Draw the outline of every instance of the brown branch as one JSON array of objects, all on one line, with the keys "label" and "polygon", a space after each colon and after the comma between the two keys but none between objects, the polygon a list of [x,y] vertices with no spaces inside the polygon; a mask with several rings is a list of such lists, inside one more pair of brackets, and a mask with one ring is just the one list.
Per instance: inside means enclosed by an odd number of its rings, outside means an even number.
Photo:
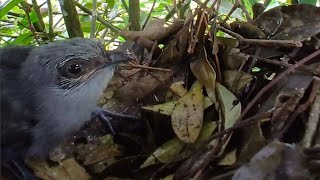
[{"label": "brown branch", "polygon": [[168,69],[160,68],[152,67],[141,65],[134,64],[130,64],[128,65],[120,65],[120,67],[131,68],[136,68],[148,70],[153,70],[160,71],[169,72],[172,70]]},{"label": "brown branch", "polygon": [[302,43],[300,41],[292,40],[274,40],[256,39],[247,39],[240,35],[236,33],[221,26],[218,26],[218,29],[234,37],[238,40],[240,44],[251,45],[255,45],[265,47],[302,47]]},{"label": "brown branch", "polygon": [[27,27],[32,33],[37,43],[40,45],[40,42],[37,35],[35,28],[32,23],[30,17],[29,12],[30,14],[30,5],[27,3],[23,1],[24,2],[21,2],[22,9],[23,9],[26,14],[27,22],[28,20],[29,27]]},{"label": "brown branch", "polygon": [[[282,67],[289,68],[293,65],[291,64],[290,64],[283,62],[275,60],[272,60],[264,58],[259,58],[258,56],[257,60],[261,62],[270,64],[281,67],[282,69]],[[320,77],[320,73],[319,71],[308,68],[306,66],[300,65],[302,66],[297,67],[297,71],[298,70],[308,73],[312,74],[318,77]],[[251,54],[250,57],[253,57]]]},{"label": "brown branch", "polygon": [[309,96],[305,103],[302,104],[298,106],[288,119],[288,121],[280,132],[275,135],[275,136],[277,139],[281,139],[283,138],[283,134],[287,131],[297,117],[299,115],[304,112],[311,106],[315,99],[319,90],[320,85],[319,87],[320,82],[319,78],[314,78],[312,88]]},{"label": "brown branch", "polygon": [[243,111],[241,115],[238,119],[237,121],[241,121],[249,111],[261,97],[262,95],[268,91],[277,83],[281,80],[286,77],[298,67],[302,65],[316,57],[320,55],[320,50],[317,50],[308,56],[304,58],[297,63],[293,65],[289,68],[280,74],[276,77],[259,92],[250,102]]}]

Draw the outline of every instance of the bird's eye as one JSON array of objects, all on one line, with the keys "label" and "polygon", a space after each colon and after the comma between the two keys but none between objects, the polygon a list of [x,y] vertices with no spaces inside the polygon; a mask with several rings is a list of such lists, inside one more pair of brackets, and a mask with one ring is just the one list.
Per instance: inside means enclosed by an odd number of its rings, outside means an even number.
[{"label": "bird's eye", "polygon": [[80,74],[82,71],[82,65],[80,64],[71,64],[68,68],[68,72],[75,75]]},{"label": "bird's eye", "polygon": [[63,77],[70,78],[74,78],[76,79],[85,74],[88,73],[89,69],[90,69],[90,65],[89,61],[84,59],[78,58],[74,58],[64,63],[59,69],[60,72]]}]

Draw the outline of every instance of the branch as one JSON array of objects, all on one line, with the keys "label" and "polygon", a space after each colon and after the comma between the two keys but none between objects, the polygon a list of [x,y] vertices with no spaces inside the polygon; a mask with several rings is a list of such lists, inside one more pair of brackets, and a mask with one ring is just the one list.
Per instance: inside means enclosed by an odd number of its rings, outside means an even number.
[{"label": "branch", "polygon": [[129,3],[129,21],[130,23],[129,30],[139,31],[141,30],[140,21],[140,5],[139,0],[130,0]]},{"label": "branch", "polygon": [[261,46],[266,47],[302,47],[302,43],[300,41],[292,40],[275,40],[257,39],[247,39],[240,35],[221,26],[218,26],[218,29],[232,36],[238,40],[240,44],[253,45]]},{"label": "branch", "polygon": [[125,9],[128,14],[129,12],[129,8],[126,2],[124,1],[126,0],[121,0],[122,4],[123,4],[124,8]]},{"label": "branch", "polygon": [[49,38],[50,42],[52,42],[54,38],[54,33],[53,24],[53,20],[52,7],[51,0],[47,0],[48,9],[49,25]]},{"label": "branch", "polygon": [[[111,30],[116,33],[120,33],[120,29],[113,25],[109,22],[108,22],[99,16],[97,16],[97,20],[102,24],[107,27]],[[89,9],[83,6],[79,3],[75,1],[74,2],[77,7],[78,7],[84,12],[90,15],[91,13],[92,15],[92,11]]]},{"label": "branch", "polygon": [[63,13],[64,21],[68,32],[69,38],[76,37],[84,37],[81,27],[78,15],[76,10],[75,3],[77,3],[73,0],[59,0],[60,6]]},{"label": "branch", "polygon": [[97,0],[93,0],[92,3],[93,3],[92,7],[91,26],[90,34],[90,38],[94,38],[95,36],[96,27],[97,13]]}]

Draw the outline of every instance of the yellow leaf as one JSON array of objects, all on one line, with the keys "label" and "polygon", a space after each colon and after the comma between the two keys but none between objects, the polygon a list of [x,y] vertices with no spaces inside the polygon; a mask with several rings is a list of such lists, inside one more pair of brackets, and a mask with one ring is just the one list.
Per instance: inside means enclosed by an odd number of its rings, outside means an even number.
[{"label": "yellow leaf", "polygon": [[167,163],[179,160],[181,159],[177,159],[177,156],[183,148],[184,147],[184,143],[180,140],[177,138],[173,138],[165,143],[152,153],[152,155],[139,167],[142,168],[158,163],[159,161],[162,163]]},{"label": "yellow leaf", "polygon": [[172,101],[170,102],[169,102],[161,104],[149,106],[146,106],[142,107],[143,109],[148,110],[155,112],[156,112],[166,115],[171,115],[174,107],[175,107],[175,106],[177,102],[178,101]]},{"label": "yellow leaf", "polygon": [[199,135],[202,126],[204,109],[203,106],[203,96],[202,92],[203,92],[202,86],[199,82],[195,82],[193,88],[184,96],[178,100],[172,112],[171,117],[171,121],[173,129],[178,138],[183,141],[187,143],[192,143],[196,140]]},{"label": "yellow leaf", "polygon": [[[193,151],[189,149],[184,148],[185,144],[185,143],[180,140],[176,137],[168,141],[162,145],[156,150],[152,153],[152,155],[139,167],[142,168],[161,162],[162,163],[171,163],[185,158],[191,155]],[[208,122],[203,125],[203,127],[199,136],[194,144],[194,148],[199,148],[202,143],[210,137],[217,126],[217,122]]]},{"label": "yellow leaf", "polygon": [[[170,86],[170,90],[167,93],[166,98],[166,102],[179,99],[181,97],[185,95],[185,94],[189,91],[185,89],[183,85],[186,84],[182,81],[179,81],[174,83]],[[172,92],[173,90],[174,92],[174,93]]]},{"label": "yellow leaf", "polygon": [[47,180],[57,179],[74,180],[88,180],[92,178],[90,176],[83,167],[79,165],[75,159],[71,158],[62,161],[59,165],[51,167],[45,162],[43,161],[34,161],[30,160],[27,162],[30,168],[31,167],[35,172],[36,176],[37,176],[42,179]]},{"label": "yellow leaf", "polygon": [[236,151],[238,150],[234,150],[225,155],[225,157],[218,162],[218,165],[226,165],[224,166],[229,165],[233,165],[236,161]]}]

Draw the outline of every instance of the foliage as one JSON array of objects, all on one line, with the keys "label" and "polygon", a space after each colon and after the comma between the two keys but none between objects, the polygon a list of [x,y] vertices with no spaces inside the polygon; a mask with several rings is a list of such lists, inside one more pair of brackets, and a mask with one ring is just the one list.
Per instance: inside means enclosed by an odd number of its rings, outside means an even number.
[{"label": "foliage", "polygon": [[[51,6],[43,1],[32,1],[15,0],[2,3],[0,7],[0,41],[1,45],[40,45],[75,36],[81,36],[105,40],[109,49],[117,48],[128,51],[136,57],[129,64],[121,65],[102,96],[100,106],[114,112],[131,114],[118,117],[110,116],[112,125],[114,120],[121,124],[117,136],[107,135],[103,125],[91,122],[82,133],[88,137],[76,137],[60,147],[59,152],[49,157],[52,162],[29,162],[29,167],[42,179],[100,179],[113,176],[134,179],[200,179],[207,179],[232,178],[246,179],[252,175],[258,179],[269,177],[277,177],[280,170],[284,176],[294,179],[307,179],[312,173],[312,169],[308,167],[308,156],[314,152],[319,153],[319,147],[302,153],[299,147],[288,145],[296,142],[307,149],[320,140],[318,134],[320,96],[318,91],[320,86],[318,62],[311,61],[320,54],[320,9],[317,0],[299,0],[295,2],[272,0],[266,0],[262,5],[259,0],[209,1],[197,1],[185,0],[179,1],[149,0],[131,1],[131,8],[128,0],[83,0],[73,1],[67,0],[51,1]],[[71,22],[64,19],[76,6],[76,14],[72,16]],[[66,1],[71,2],[71,8],[67,10],[61,4]],[[80,23],[79,28],[69,25]],[[139,2],[138,9],[133,2]],[[121,121],[127,117],[130,121]],[[130,26],[133,21],[136,27]],[[79,33],[71,33],[72,29]]]}]

